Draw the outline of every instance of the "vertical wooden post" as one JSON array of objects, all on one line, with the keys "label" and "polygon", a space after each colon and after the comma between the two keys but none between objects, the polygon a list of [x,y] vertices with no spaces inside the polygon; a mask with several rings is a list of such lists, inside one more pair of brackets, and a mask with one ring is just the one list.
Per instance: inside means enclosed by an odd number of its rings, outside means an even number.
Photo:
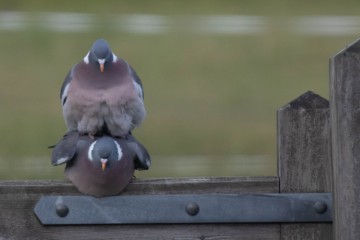
[{"label": "vertical wooden post", "polygon": [[[309,91],[284,106],[277,111],[277,135],[278,157],[280,184],[280,193],[295,192],[331,192],[332,182],[330,144],[329,102],[325,99],[314,93]],[[332,239],[332,223],[320,223],[312,224],[281,224],[281,240],[300,240],[304,239],[311,240],[327,240]]]},{"label": "vertical wooden post", "polygon": [[342,239],[360,239],[360,39],[330,59],[330,90],[332,141],[333,157],[334,187],[333,195],[334,205],[334,223],[335,239],[339,240]]}]

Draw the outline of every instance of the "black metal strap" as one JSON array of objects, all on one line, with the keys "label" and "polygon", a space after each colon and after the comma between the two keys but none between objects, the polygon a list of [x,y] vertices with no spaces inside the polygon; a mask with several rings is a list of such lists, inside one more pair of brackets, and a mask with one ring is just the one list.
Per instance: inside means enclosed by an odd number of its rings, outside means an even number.
[{"label": "black metal strap", "polygon": [[260,222],[264,223],[285,222],[332,222],[332,198],[331,193],[299,193],[297,194],[262,194],[254,195],[232,194],[156,195],[114,196],[110,197],[96,198],[88,196],[42,196],[33,210],[43,225],[81,224],[139,224],[194,223],[219,223],[242,222],[251,223]]}]

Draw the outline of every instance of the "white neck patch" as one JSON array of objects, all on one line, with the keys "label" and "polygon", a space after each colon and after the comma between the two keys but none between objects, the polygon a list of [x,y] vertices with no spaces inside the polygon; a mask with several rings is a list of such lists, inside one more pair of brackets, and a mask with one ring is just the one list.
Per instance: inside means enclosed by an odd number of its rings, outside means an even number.
[{"label": "white neck patch", "polygon": [[[90,50],[83,59],[84,63],[89,64],[89,58]],[[113,54],[113,61],[114,63],[117,62],[118,58],[113,52],[112,56]]]},{"label": "white neck patch", "polygon": [[91,161],[93,161],[92,152],[96,143],[96,141],[94,141],[90,146],[88,150],[88,159]]},{"label": "white neck patch", "polygon": [[123,156],[121,148],[117,142],[115,141],[114,140],[115,145],[116,145],[118,157],[118,160],[119,162],[122,157]]},{"label": "white neck patch", "polygon": [[114,63],[117,62],[117,58],[118,59],[116,55],[114,53],[112,54],[113,56],[113,61]]},{"label": "white neck patch", "polygon": [[87,65],[89,62],[89,58],[90,50],[84,58],[83,60]]}]

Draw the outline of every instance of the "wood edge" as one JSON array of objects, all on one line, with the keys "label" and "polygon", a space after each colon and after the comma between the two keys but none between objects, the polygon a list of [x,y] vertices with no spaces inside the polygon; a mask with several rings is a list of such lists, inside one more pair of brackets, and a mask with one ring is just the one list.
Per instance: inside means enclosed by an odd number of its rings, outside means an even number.
[{"label": "wood edge", "polygon": [[[246,182],[279,182],[279,178],[277,176],[253,177],[249,177],[246,176],[242,177],[207,177],[175,178],[153,178],[135,179],[128,185],[149,184],[177,184],[210,183],[233,183],[237,182],[241,183]],[[50,186],[74,186],[71,182],[67,180],[2,180],[0,183],[0,187],[25,187],[29,186],[33,187]]]}]

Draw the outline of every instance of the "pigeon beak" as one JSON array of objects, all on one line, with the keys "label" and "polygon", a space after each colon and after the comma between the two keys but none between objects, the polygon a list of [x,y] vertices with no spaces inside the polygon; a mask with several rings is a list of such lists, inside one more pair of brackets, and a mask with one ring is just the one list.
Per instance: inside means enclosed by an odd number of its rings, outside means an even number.
[{"label": "pigeon beak", "polygon": [[101,158],[101,166],[103,171],[105,171],[107,164],[107,159],[105,159]]},{"label": "pigeon beak", "polygon": [[105,59],[98,59],[100,70],[102,73],[104,70]]}]

